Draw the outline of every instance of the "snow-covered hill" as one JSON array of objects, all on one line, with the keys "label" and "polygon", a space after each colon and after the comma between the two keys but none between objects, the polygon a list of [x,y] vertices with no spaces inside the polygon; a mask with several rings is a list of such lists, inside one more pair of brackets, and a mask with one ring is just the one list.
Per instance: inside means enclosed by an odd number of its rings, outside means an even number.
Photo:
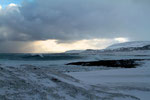
[{"label": "snow-covered hill", "polygon": [[127,42],[123,43],[114,44],[102,50],[91,50],[93,49],[86,50],[80,53],[84,54],[82,53],[87,54],[95,54],[104,53],[119,52],[123,52],[121,51],[126,52],[137,51],[135,52],[144,51],[142,50],[146,51],[144,50],[150,51],[150,41],[135,41],[131,42]]},{"label": "snow-covered hill", "polygon": [[139,49],[143,50],[146,49],[144,50],[149,49],[150,51],[150,41],[134,41],[132,42],[128,42],[116,44],[110,46],[105,49],[108,50],[126,50],[124,49],[129,50],[141,50]]},{"label": "snow-covered hill", "polygon": [[68,51],[64,52],[66,53],[80,53],[84,51],[85,50],[70,50]]}]

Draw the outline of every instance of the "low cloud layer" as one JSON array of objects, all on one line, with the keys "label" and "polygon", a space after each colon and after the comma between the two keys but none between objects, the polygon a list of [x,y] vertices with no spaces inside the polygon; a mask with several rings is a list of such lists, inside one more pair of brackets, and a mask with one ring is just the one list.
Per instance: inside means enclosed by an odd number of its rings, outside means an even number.
[{"label": "low cloud layer", "polygon": [[77,42],[67,43],[57,43],[57,40],[51,40],[41,41],[29,42],[19,41],[21,42],[15,41],[10,41],[4,42],[0,42],[0,48],[1,46],[0,51],[2,53],[49,53],[64,52],[70,50],[77,50],[94,49],[103,49],[110,45],[112,45],[114,43],[119,43],[128,41],[127,39],[123,38],[116,38],[114,39],[95,39],[85,40],[87,39],[76,41]]},{"label": "low cloud layer", "polygon": [[16,41],[26,41],[54,39],[61,40],[59,41],[88,39],[97,38],[108,38],[123,37],[127,37],[131,38],[135,40],[148,40],[150,36],[149,34],[150,30],[149,25],[150,27],[150,19],[149,21],[150,15],[149,11],[150,7],[150,3],[149,0],[126,0],[122,1],[118,0],[80,0],[36,0],[32,2],[24,2],[19,6],[12,4],[5,8],[0,10],[0,40],[3,41],[9,40]]},{"label": "low cloud layer", "polygon": [[[104,39],[108,40],[112,39],[112,40],[119,37],[123,37],[127,38],[131,40],[149,40],[150,34],[150,19],[149,21],[150,15],[149,11],[150,9],[150,0],[43,0],[32,0],[32,2],[27,2],[29,1],[25,0],[22,4],[18,5],[12,4],[8,5],[5,9],[0,6],[0,48],[0,52],[7,52],[11,52],[12,49],[9,51],[11,45],[14,47],[14,52],[31,52],[34,51],[32,47],[32,43],[36,41],[55,39],[57,43],[65,43],[78,41],[86,39]],[[30,48],[26,51],[24,47]]]}]

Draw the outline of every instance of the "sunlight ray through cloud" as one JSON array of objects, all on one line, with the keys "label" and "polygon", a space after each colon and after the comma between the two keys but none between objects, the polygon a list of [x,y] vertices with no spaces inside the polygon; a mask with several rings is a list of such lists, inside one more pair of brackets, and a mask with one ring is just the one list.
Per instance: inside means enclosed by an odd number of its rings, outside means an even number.
[{"label": "sunlight ray through cloud", "polygon": [[118,38],[116,41],[116,37],[115,39],[88,39],[80,40],[75,42],[69,43],[58,43],[57,40],[53,40],[39,41],[33,42],[34,48],[35,51],[33,52],[47,52],[45,53],[51,52],[55,53],[60,52],[64,52],[70,50],[79,50],[94,49],[103,49],[110,45],[111,45],[115,43],[125,42],[124,38]]},{"label": "sunlight ray through cloud", "polygon": [[114,39],[120,43],[124,42],[128,42],[130,40],[128,38],[118,37],[120,38],[116,38]]},{"label": "sunlight ray through cloud", "polygon": [[14,7],[12,6],[17,6],[17,4],[11,3],[7,6],[9,6]]},{"label": "sunlight ray through cloud", "polygon": [[0,9],[1,11],[2,7],[0,4]]}]

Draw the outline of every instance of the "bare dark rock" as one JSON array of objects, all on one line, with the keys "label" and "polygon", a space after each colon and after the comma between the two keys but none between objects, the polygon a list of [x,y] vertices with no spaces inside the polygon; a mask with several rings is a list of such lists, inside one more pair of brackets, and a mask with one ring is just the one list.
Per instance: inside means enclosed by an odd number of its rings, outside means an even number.
[{"label": "bare dark rock", "polygon": [[1,68],[0,66],[0,70],[3,70],[2,66]]},{"label": "bare dark rock", "polygon": [[55,78],[50,79],[54,82],[62,82],[56,78]]},{"label": "bare dark rock", "polygon": [[89,66],[99,66],[114,67],[129,68],[135,68],[135,67],[140,65],[141,64],[137,63],[137,61],[148,60],[146,59],[126,59],[122,60],[104,60],[96,61],[82,62],[76,62],[65,64],[68,65],[74,65]]}]

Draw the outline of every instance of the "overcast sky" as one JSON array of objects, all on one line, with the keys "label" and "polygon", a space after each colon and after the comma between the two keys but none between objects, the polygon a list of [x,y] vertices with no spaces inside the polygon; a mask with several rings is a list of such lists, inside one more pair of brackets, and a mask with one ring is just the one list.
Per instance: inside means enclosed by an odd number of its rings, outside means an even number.
[{"label": "overcast sky", "polygon": [[[0,8],[0,52],[30,52],[39,47],[34,48],[35,42],[42,41],[55,40],[56,45],[77,43],[78,41],[87,40],[94,42],[94,39],[98,39],[103,41],[104,45],[103,45],[100,43],[96,43],[95,48],[99,49],[105,45],[110,45],[112,41],[117,42],[115,38],[120,38],[132,41],[135,40],[145,41],[146,40],[150,40],[150,0],[24,0],[26,1],[20,0],[2,0],[0,3],[1,7]],[[27,47],[24,50],[23,47]],[[51,51],[55,53],[55,50]],[[104,39],[109,41],[104,41]],[[76,49],[75,47],[71,49]],[[77,49],[82,49],[81,47]]]}]

